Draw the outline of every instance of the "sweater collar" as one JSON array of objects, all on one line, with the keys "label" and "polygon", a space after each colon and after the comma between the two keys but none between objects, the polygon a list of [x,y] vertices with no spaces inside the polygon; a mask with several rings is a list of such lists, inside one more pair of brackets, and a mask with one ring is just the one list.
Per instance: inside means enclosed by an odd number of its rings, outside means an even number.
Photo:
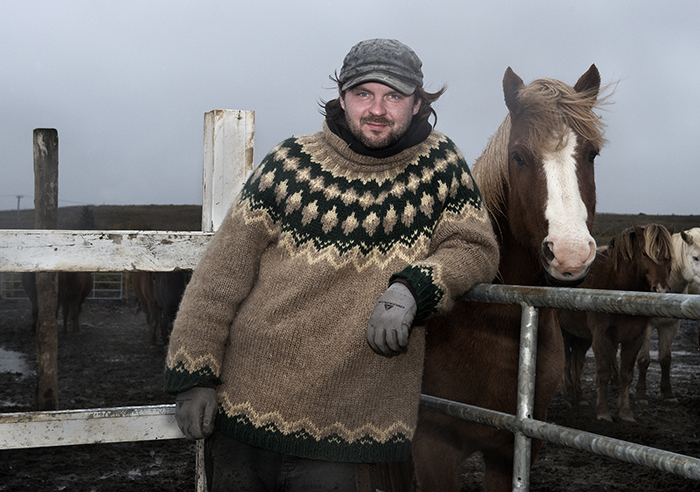
[{"label": "sweater collar", "polygon": [[390,157],[422,142],[430,135],[432,128],[427,119],[418,120],[414,118],[406,131],[399,140],[390,146],[379,149],[370,149],[352,135],[348,129],[339,125],[327,118],[326,122],[330,131],[346,142],[351,150],[361,155],[379,158],[383,158]]}]

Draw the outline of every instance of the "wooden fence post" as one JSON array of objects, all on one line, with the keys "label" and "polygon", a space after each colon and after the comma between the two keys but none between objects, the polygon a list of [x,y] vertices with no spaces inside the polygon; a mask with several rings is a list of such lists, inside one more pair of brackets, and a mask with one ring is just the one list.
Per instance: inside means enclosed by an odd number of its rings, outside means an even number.
[{"label": "wooden fence post", "polygon": [[[202,217],[202,232],[213,232],[217,230],[231,205],[253,170],[254,161],[254,112],[237,110],[212,110],[204,114],[203,198]],[[198,440],[196,444],[196,492],[206,491],[206,476],[204,472],[204,440]]]},{"label": "wooden fence post", "polygon": [[[57,312],[57,272],[36,272],[36,285],[38,308],[38,317],[36,330],[37,381],[34,406],[38,411],[57,410],[59,405],[57,360],[58,342],[56,310]],[[35,184],[35,229],[56,229],[57,225],[58,190],[58,134],[56,129],[35,129],[33,135],[33,149]]]},{"label": "wooden fence post", "polygon": [[230,206],[253,169],[254,151],[254,128],[255,120],[254,111],[228,110],[212,110],[204,114],[204,142],[202,232],[212,232],[217,230]]}]

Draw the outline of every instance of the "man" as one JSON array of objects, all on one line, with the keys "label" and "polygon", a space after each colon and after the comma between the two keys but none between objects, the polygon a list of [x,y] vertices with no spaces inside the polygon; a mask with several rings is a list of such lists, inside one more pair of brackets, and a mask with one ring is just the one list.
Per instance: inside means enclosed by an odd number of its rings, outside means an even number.
[{"label": "man", "polygon": [[498,264],[497,244],[479,192],[460,152],[448,138],[433,129],[427,118],[435,113],[431,105],[445,89],[433,94],[424,91],[421,61],[411,49],[395,40],[377,39],[360,42],[349,51],[338,76],[339,98],[325,104],[325,123],[320,133],[287,139],[270,152],[249,179],[194,272],[178,313],[167,356],[165,390],[176,395],[176,417],[181,429],[190,439],[206,438],[205,465],[210,490],[375,490],[375,463],[406,459],[417,419],[424,348],[423,319],[449,310],[456,299],[475,283],[492,281]]}]

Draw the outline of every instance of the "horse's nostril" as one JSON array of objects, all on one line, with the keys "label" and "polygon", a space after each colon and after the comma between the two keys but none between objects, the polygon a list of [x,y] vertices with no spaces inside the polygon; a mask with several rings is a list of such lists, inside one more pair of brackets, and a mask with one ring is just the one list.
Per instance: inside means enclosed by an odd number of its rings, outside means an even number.
[{"label": "horse's nostril", "polygon": [[552,243],[548,241],[544,241],[542,245],[542,249],[544,257],[548,262],[551,262],[555,257],[550,245],[552,244]]}]

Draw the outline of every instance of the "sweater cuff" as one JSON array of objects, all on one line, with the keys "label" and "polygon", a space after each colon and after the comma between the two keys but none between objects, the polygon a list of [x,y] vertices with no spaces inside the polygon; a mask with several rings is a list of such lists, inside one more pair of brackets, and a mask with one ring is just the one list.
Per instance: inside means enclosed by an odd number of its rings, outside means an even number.
[{"label": "sweater cuff", "polygon": [[408,266],[401,271],[393,275],[390,279],[390,283],[398,281],[409,287],[416,300],[417,306],[417,311],[415,321],[421,321],[436,313],[438,304],[445,294],[442,290],[437,287],[433,279],[433,269],[430,267],[422,267]]},{"label": "sweater cuff", "polygon": [[174,367],[167,367],[165,373],[164,392],[174,395],[197,386],[212,387],[222,384],[221,379],[214,374],[209,367],[205,367],[194,373],[187,371],[181,362]]}]

